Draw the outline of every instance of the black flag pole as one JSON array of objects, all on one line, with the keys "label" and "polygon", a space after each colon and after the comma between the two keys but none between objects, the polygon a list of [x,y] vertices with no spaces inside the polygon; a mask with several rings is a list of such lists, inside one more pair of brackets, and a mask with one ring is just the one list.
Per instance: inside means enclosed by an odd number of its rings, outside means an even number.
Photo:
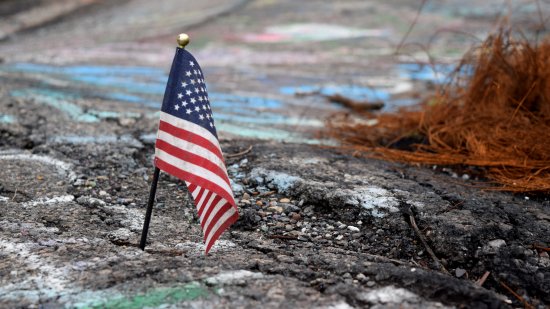
[{"label": "black flag pole", "polygon": [[[147,208],[144,221],[140,244],[140,248],[143,250],[145,249],[148,232],[149,226],[151,219],[152,211],[158,182],[160,171],[159,167],[155,167],[154,173],[151,185],[148,202]],[[188,44],[190,40],[188,35],[184,33],[178,35],[177,39],[178,47],[183,48]]]},{"label": "black flag pole", "polygon": [[148,233],[149,225],[151,218],[154,201],[159,177],[160,171],[159,167],[155,167],[153,178],[151,185],[148,203],[146,212],[144,222],[141,238],[140,247],[143,251],[145,249],[146,241]]}]

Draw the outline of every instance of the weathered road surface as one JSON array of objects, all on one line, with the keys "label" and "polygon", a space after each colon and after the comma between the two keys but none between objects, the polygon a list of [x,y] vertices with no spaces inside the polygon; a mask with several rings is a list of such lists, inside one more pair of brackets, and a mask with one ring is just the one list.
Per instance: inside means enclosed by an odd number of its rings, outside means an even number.
[{"label": "weathered road surface", "polygon": [[[426,65],[428,57],[417,44],[405,44],[398,57],[393,54],[416,15],[417,6],[402,0],[377,3],[362,1],[90,1],[4,1],[0,5],[0,308],[140,308],[151,307],[174,308],[341,308],[362,307],[385,308],[502,308],[523,306],[510,291],[541,309],[550,304],[550,204],[546,196],[530,197],[478,190],[474,173],[458,174],[453,170],[416,168],[378,161],[358,159],[313,145],[324,142],[315,136],[328,115],[343,109],[326,101],[323,96],[340,92],[356,99],[387,102],[387,110],[413,103],[435,84],[444,81],[444,74],[475,39],[465,33],[482,38],[494,28],[494,16],[511,13],[510,20],[532,35],[540,13],[546,17],[550,5],[513,1],[466,1],[459,4],[428,1],[407,41],[421,43],[437,61],[436,72]],[[174,49],[174,35],[184,30],[193,38],[190,46],[205,72],[225,154],[235,154],[252,147],[249,152],[226,159],[242,217],[207,258],[203,256],[202,235],[182,181],[162,175],[146,253],[137,249],[152,167],[153,144],[161,99]],[[441,265],[436,264],[421,239],[431,248]],[[481,285],[474,283],[489,273]]]}]

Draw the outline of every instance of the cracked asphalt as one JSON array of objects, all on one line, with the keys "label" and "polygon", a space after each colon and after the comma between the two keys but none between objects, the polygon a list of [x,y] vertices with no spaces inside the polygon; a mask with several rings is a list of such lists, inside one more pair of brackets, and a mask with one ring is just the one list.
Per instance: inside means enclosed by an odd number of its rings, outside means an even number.
[{"label": "cracked asphalt", "polygon": [[[404,44],[405,52],[395,56],[395,50],[417,14],[417,5],[396,0],[379,3],[359,1],[168,1],[157,3],[147,1],[0,1],[0,179],[0,308],[511,308],[529,305],[545,309],[550,303],[550,203],[547,196],[528,196],[478,190],[474,175],[442,167],[417,167],[355,157],[339,151],[317,136],[326,118],[343,108],[327,101],[323,96],[341,92],[359,100],[383,100],[388,111],[415,102],[441,80],[424,65],[427,55],[411,44]],[[174,47],[174,33],[188,31],[193,41],[189,47],[204,69],[241,218],[205,257],[200,227],[185,185],[177,179],[161,173],[146,252],[137,249],[153,168],[154,138],[164,86]],[[442,70],[453,64],[472,43],[468,37],[452,34],[459,30],[482,37],[494,28],[495,17],[508,11],[500,1],[471,1],[463,3],[428,1],[407,41],[427,44]],[[536,24],[537,6],[510,0],[511,20],[528,30]],[[541,13],[546,13],[550,7],[541,2]]]}]

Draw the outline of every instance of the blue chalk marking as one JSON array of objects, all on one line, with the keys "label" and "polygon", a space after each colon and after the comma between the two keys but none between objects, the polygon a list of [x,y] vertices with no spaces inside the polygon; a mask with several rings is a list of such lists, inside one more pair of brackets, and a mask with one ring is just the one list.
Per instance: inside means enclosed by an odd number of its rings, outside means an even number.
[{"label": "blue chalk marking", "polygon": [[166,87],[165,83],[143,82],[136,81],[131,78],[110,77],[110,76],[99,75],[95,76],[91,75],[83,75],[81,76],[71,76],[71,79],[77,81],[85,83],[89,85],[104,86],[110,88],[119,88],[125,90],[129,92],[145,94],[163,95]]},{"label": "blue chalk marking", "polygon": [[[12,65],[1,66],[0,70],[39,74],[46,74],[55,75],[63,79],[76,81],[87,85],[99,87],[105,87],[111,89],[120,89],[125,92],[148,95],[159,96],[164,94],[167,77],[166,73],[161,69],[146,67],[99,66],[66,66],[66,67],[27,63],[17,63]],[[138,103],[146,106],[159,107],[160,103],[153,105],[152,101],[133,95],[117,92],[103,95],[99,96],[109,99],[114,99],[134,103]]]},{"label": "blue chalk marking", "polygon": [[165,82],[167,78],[164,71],[160,69],[148,67],[135,67],[113,66],[66,66],[64,67],[41,64],[25,63],[15,63],[15,64],[4,66],[9,70],[14,71],[34,73],[59,74],[70,75],[102,75],[106,76],[121,75],[125,76],[132,75],[138,75],[148,77],[162,75]]},{"label": "blue chalk marking", "polygon": [[217,122],[216,126],[218,130],[230,133],[236,135],[246,137],[256,138],[263,139],[270,139],[283,140],[289,137],[291,133],[287,131],[279,130],[271,128],[263,128],[259,127],[249,128],[238,125],[233,124],[224,122]]},{"label": "blue chalk marking", "polygon": [[119,143],[133,145],[139,147],[144,146],[137,140],[129,135],[123,135],[119,136],[115,135],[86,136],[71,135],[67,135],[63,136],[55,136],[49,139],[49,142],[53,143],[57,143],[81,144],[91,144],[95,143],[98,144],[115,143]]},{"label": "blue chalk marking", "polygon": [[322,95],[331,95],[340,94],[355,100],[362,101],[385,101],[390,98],[390,94],[386,91],[379,89],[359,86],[337,85],[304,85],[300,86],[283,87],[279,88],[280,93],[288,95],[293,95],[297,93],[319,92]]},{"label": "blue chalk marking", "polygon": [[157,135],[156,133],[149,133],[145,134],[141,134],[139,138],[142,141],[146,143],[155,143]]},{"label": "blue chalk marking", "polygon": [[25,89],[13,90],[9,93],[15,97],[22,97],[31,95],[38,95],[50,97],[57,99],[63,100],[67,100],[76,99],[80,97],[75,94],[71,93],[48,89],[38,88],[27,88]]},{"label": "blue chalk marking", "polygon": [[215,125],[222,136],[224,132],[242,137],[255,138],[265,140],[274,140],[294,143],[315,144],[329,145],[334,146],[336,145],[334,141],[314,139],[295,132],[291,132],[267,127],[252,127],[248,128],[241,125],[237,125],[229,123],[220,122]]},{"label": "blue chalk marking", "polygon": [[89,114],[85,113],[80,106],[76,105],[65,100],[64,97],[67,97],[67,94],[50,90],[40,89],[36,89],[34,90],[29,90],[23,91],[19,90],[11,91],[11,95],[15,97],[25,97],[30,95],[36,98],[38,102],[42,103],[60,110],[69,116],[74,120],[78,122],[98,122],[99,120],[96,116]]},{"label": "blue chalk marking", "polygon": [[0,114],[0,123],[3,123],[10,124],[15,122],[15,118],[11,115],[4,114]]},{"label": "blue chalk marking", "polygon": [[387,112],[390,111],[396,111],[401,107],[409,107],[417,105],[420,101],[417,99],[392,99],[385,104],[383,111]]},{"label": "blue chalk marking", "polygon": [[270,108],[274,109],[282,107],[282,103],[278,100],[266,98],[250,96],[245,96],[214,92],[210,92],[209,95],[210,100],[214,105],[219,106],[235,108],[235,102],[249,107],[256,108]]},{"label": "blue chalk marking", "polygon": [[[19,63],[0,66],[0,70],[21,72],[31,74],[40,74],[51,75],[64,80],[77,82],[94,92],[86,92],[78,89],[64,90],[54,90],[35,88],[13,91],[11,95],[36,97],[37,102],[57,108],[74,120],[82,122],[97,122],[104,118],[139,117],[137,113],[123,113],[112,111],[89,110],[85,112],[82,108],[72,101],[84,97],[92,97],[131,103],[158,109],[161,104],[161,98],[165,91],[167,75],[162,69],[144,67],[98,66],[57,66],[27,63]],[[273,128],[272,125],[285,126],[322,126],[322,122],[316,119],[284,116],[276,111],[286,107],[280,100],[252,95],[240,95],[210,91],[209,96],[215,115],[215,119],[231,132],[238,135],[266,139],[288,140],[291,134],[296,135],[290,130]],[[323,88],[325,94],[333,94],[339,92],[365,96],[374,96],[378,99],[385,99],[387,94],[368,88],[327,86]],[[62,137],[66,143],[87,143],[100,141],[109,142],[105,138],[101,139],[94,137]],[[154,119],[160,117],[158,111],[154,113],[147,113],[145,117]],[[303,142],[304,138],[295,137],[291,140],[299,140]]]},{"label": "blue chalk marking", "polygon": [[112,118],[119,118],[123,117],[130,118],[136,118],[140,117],[140,113],[126,112],[121,113],[113,111],[90,110],[85,113],[81,107],[68,101],[76,98],[76,96],[63,92],[44,89],[29,89],[25,90],[13,90],[10,94],[15,97],[34,96],[40,103],[48,105],[58,109],[70,116],[74,120],[80,122],[97,122],[101,119]]},{"label": "blue chalk marking", "polygon": [[15,97],[25,97],[32,96],[40,103],[53,107],[67,114],[69,117],[78,122],[98,122],[99,118],[91,114],[85,113],[80,106],[79,106],[66,100],[72,97],[66,93],[45,89],[30,89],[26,90],[14,90],[9,93]]},{"label": "blue chalk marking", "polygon": [[[399,74],[402,78],[407,78],[413,80],[426,81],[430,81],[437,84],[444,84],[450,82],[452,75],[456,70],[456,66],[451,64],[437,64],[431,65],[415,63],[401,63],[397,67]],[[462,66],[457,73],[460,75],[471,75],[474,69],[470,66]]]},{"label": "blue chalk marking", "polygon": [[88,114],[96,116],[101,119],[114,118],[139,118],[140,114],[139,113],[127,112],[119,113],[121,112],[110,111],[90,110],[89,109]]},{"label": "blue chalk marking", "polygon": [[270,113],[269,114],[265,113],[258,114],[258,117],[252,117],[242,116],[234,114],[216,113],[214,109],[214,119],[217,121],[222,121],[235,123],[248,124],[257,124],[266,125],[270,124],[285,125],[293,125],[308,126],[321,127],[323,124],[323,122],[315,119],[302,118],[290,117],[278,114]]},{"label": "blue chalk marking", "polygon": [[156,110],[158,111],[152,112],[145,114],[145,117],[149,119],[159,119],[160,121],[160,110]]},{"label": "blue chalk marking", "polygon": [[102,94],[99,96],[105,99],[117,101],[123,101],[131,103],[134,103],[145,106],[157,108],[160,108],[161,104],[161,102],[154,102],[143,98],[138,96],[120,92],[113,92],[115,93],[110,93]]}]

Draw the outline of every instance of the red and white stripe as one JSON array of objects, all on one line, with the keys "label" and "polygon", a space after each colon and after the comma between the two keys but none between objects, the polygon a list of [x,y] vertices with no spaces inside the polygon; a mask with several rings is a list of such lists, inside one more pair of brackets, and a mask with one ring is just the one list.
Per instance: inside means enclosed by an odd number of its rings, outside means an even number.
[{"label": "red and white stripe", "polygon": [[218,140],[210,131],[192,122],[161,112],[159,128],[156,142],[155,159],[156,167],[174,176],[184,180],[194,199],[204,236],[206,255],[214,243],[227,228],[238,219],[238,214],[229,180]]}]

